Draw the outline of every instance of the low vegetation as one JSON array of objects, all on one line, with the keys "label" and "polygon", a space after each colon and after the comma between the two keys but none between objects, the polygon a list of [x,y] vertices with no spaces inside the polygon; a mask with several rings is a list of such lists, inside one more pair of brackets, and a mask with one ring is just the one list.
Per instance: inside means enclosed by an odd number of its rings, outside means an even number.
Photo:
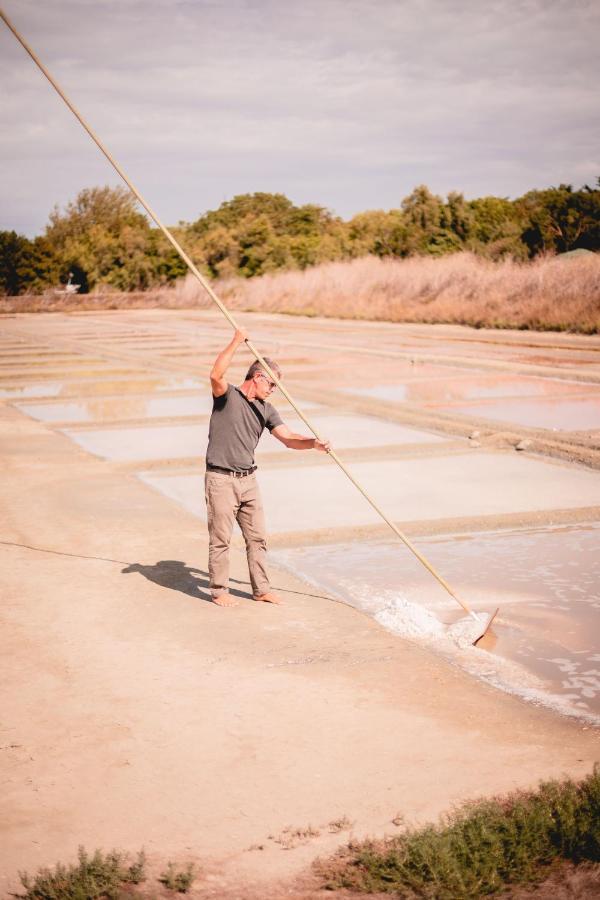
[{"label": "low vegetation", "polygon": [[[541,257],[525,264],[508,259],[496,262],[465,253],[439,258],[418,257],[398,260],[367,257],[345,262],[327,263],[301,271],[282,272],[253,279],[226,279],[215,284],[216,291],[230,308],[237,310],[398,322],[462,324],[477,327],[563,331],[590,334],[600,333],[600,254]],[[0,298],[0,313],[139,308],[208,308],[211,304],[205,292],[191,275],[174,286],[142,293],[77,295],[56,297],[32,296]]]},{"label": "low vegetation", "polygon": [[[57,864],[53,869],[42,868],[33,876],[21,872],[21,882],[25,892],[12,895],[22,900],[115,900],[132,894],[131,887],[147,881],[145,852],[141,850],[134,861],[129,863],[128,855],[114,850],[106,853],[98,849],[91,855],[81,846],[78,852],[78,863],[69,865]],[[196,868],[193,863],[180,867],[170,861],[158,880],[167,890],[183,894],[190,890],[196,877]],[[146,897],[145,893],[135,892],[135,896]]]},{"label": "low vegetation", "polygon": [[24,900],[97,900],[97,898],[118,898],[124,885],[139,884],[145,880],[145,868],[146,862],[144,852],[140,851],[135,862],[128,864],[126,855],[115,850],[107,853],[97,850],[91,855],[81,846],[78,853],[78,863],[67,866],[59,863],[53,870],[43,868],[34,877],[22,872],[20,880],[26,892],[16,895]]},{"label": "low vegetation", "polygon": [[328,829],[330,833],[337,833],[351,829],[354,823],[345,815],[328,823]]},{"label": "low vegetation", "polygon": [[[592,334],[600,331],[600,255],[540,258],[526,264],[508,260],[496,262],[463,253],[439,259],[420,257],[403,260],[364,258],[344,263],[330,263],[300,272],[285,272],[250,280],[239,279],[226,281],[217,286],[218,293],[230,308],[255,311],[401,322],[452,323],[479,327],[571,331]],[[190,281],[186,287],[190,292],[193,286]]]},{"label": "low vegetation", "polygon": [[578,783],[569,780],[542,783],[537,791],[515,793],[506,797],[467,804],[447,817],[438,825],[407,829],[400,835],[386,839],[352,843],[331,860],[318,862],[316,868],[324,886],[332,890],[344,888],[363,893],[388,893],[398,897],[416,897],[452,900],[459,898],[477,898],[507,890],[511,885],[542,882],[557,865],[600,862],[600,770],[596,769],[593,774]]},{"label": "low vegetation", "polygon": [[[436,900],[464,900],[492,895],[520,898],[549,896],[558,897],[595,897],[600,883],[600,767],[578,783],[570,779],[544,782],[536,790],[468,803],[443,818],[439,824],[416,828],[406,827],[399,812],[392,822],[405,830],[393,837],[349,843],[333,857],[315,862],[316,891],[355,893]],[[127,896],[156,897],[156,889],[146,884],[137,889],[146,879],[146,862],[143,850],[132,863],[124,853],[95,851],[91,856],[81,847],[77,864],[40,870],[35,876],[20,874],[25,893],[13,894],[21,900],[114,900]],[[165,890],[181,893],[190,892],[197,874],[193,863],[182,867],[170,862],[158,879]],[[281,834],[268,838],[288,850],[321,836],[321,830],[310,826],[285,828]],[[336,834],[354,825],[345,815],[328,823],[329,831]],[[285,896],[306,896],[290,885]],[[537,885],[544,887],[539,894],[532,889]],[[265,845],[254,845],[250,849],[265,849]]]},{"label": "low vegetation", "polygon": [[191,862],[183,868],[178,868],[173,862],[167,864],[167,868],[161,875],[159,881],[163,884],[170,890],[182,893],[186,893],[190,890],[195,878],[195,867]]},{"label": "low vegetation", "polygon": [[319,837],[321,833],[320,829],[310,825],[304,826],[287,826],[278,836],[269,836],[269,838],[286,850],[294,849],[298,846],[307,843],[314,838]]}]

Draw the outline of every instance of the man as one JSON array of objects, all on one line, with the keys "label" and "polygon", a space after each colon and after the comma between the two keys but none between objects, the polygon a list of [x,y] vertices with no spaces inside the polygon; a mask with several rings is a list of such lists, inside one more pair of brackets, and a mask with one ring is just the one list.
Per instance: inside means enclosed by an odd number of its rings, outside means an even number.
[{"label": "man", "polygon": [[[236,350],[246,339],[246,333],[237,329],[232,340],[216,359],[210,374],[213,397],[206,462],[205,489],[209,537],[209,567],[210,589],[213,602],[222,607],[237,606],[237,601],[228,592],[229,570],[229,548],[234,522],[238,522],[245,541],[252,592],[255,600],[280,604],[280,598],[271,591],[266,565],[266,533],[263,509],[255,473],[254,451],[265,427],[289,449],[315,449],[326,452],[330,449],[329,442],[293,433],[283,422],[278,412],[267,400],[276,385],[257,361],[251,365],[242,384],[238,387],[227,383],[225,376]],[[268,366],[281,378],[280,369],[276,363],[265,357]]]}]

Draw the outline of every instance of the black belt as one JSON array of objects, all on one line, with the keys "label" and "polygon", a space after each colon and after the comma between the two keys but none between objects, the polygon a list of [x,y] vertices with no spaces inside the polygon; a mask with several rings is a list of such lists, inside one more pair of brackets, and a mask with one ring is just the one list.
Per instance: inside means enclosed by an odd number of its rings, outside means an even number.
[{"label": "black belt", "polygon": [[237,471],[224,468],[207,464],[206,469],[211,472],[217,472],[226,474],[231,475],[234,477],[244,477],[253,474],[256,470],[258,466],[253,466],[252,468],[245,470],[241,471]]}]

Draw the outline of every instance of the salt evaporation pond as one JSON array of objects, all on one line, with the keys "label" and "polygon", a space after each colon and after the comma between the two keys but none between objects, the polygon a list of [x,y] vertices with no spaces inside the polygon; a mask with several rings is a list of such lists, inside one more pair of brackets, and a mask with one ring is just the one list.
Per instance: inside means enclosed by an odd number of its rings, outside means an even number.
[{"label": "salt evaporation pond", "polygon": [[464,600],[478,612],[501,608],[492,633],[477,647],[460,648],[448,634],[448,627],[463,615],[459,607],[399,541],[384,540],[272,550],[272,561],[378,620],[383,627],[403,637],[431,647],[477,677],[528,700],[600,724],[600,525],[572,526],[416,539],[414,543]]},{"label": "salt evaporation pond", "polygon": [[0,385],[0,398],[17,399],[35,398],[40,399],[64,396],[85,396],[139,394],[146,392],[184,390],[202,387],[202,383],[195,378],[183,377],[171,377],[167,378],[136,376],[135,378],[116,378],[81,381],[66,376],[59,380],[9,384]]},{"label": "salt evaporation pond", "polygon": [[504,376],[460,373],[456,375],[454,371],[441,378],[413,378],[401,383],[354,387],[342,389],[344,393],[364,395],[375,399],[393,403],[408,402],[431,404],[500,398],[505,398],[558,396],[568,394],[598,394],[598,386],[594,384],[529,376]]}]

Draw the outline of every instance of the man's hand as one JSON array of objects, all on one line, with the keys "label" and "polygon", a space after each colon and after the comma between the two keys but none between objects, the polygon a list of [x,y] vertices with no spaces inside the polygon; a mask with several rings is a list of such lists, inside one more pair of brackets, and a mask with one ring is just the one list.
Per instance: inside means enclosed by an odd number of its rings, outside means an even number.
[{"label": "man's hand", "polygon": [[238,328],[234,334],[234,339],[236,342],[237,347],[242,343],[244,343],[248,339],[248,335],[246,331]]},{"label": "man's hand", "polygon": [[329,440],[322,441],[316,438],[314,440],[314,449],[323,452],[329,452],[331,449],[331,445]]}]

